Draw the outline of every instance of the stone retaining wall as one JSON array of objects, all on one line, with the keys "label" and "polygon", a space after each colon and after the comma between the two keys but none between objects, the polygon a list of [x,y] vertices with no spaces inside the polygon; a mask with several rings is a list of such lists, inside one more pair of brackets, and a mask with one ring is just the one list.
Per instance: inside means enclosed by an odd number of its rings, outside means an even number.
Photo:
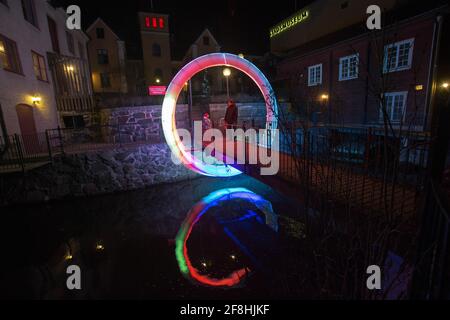
[{"label": "stone retaining wall", "polygon": [[195,178],[199,176],[181,165],[175,165],[171,160],[171,153],[166,144],[156,144],[154,145],[143,145],[138,147],[92,152],[83,154],[69,155],[55,159],[54,164],[49,164],[25,173],[24,177],[22,173],[7,174],[0,176],[0,205],[8,205],[18,203],[32,203],[74,197],[88,196],[140,189],[158,184],[176,182]]},{"label": "stone retaining wall", "polygon": [[[128,142],[139,141],[147,141],[156,138],[160,139],[162,134],[161,129],[161,105],[154,105],[152,106],[128,107],[113,108],[103,109],[100,111],[101,115],[101,123],[104,125],[108,125],[119,129],[113,131],[112,134],[114,141]],[[177,105],[176,113],[177,125],[178,128],[187,128],[188,120],[188,105]]]}]

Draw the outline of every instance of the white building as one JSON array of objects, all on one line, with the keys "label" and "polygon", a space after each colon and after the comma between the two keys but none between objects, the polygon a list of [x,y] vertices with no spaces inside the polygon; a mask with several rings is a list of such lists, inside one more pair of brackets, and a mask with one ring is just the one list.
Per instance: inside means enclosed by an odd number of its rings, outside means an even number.
[{"label": "white building", "polygon": [[34,135],[47,129],[68,126],[72,123],[84,122],[78,118],[91,111],[93,106],[92,95],[92,87],[89,74],[86,46],[88,38],[82,31],[71,31],[66,28],[66,14],[63,9],[52,7],[47,0],[0,0],[0,98],[1,112],[8,134]]}]

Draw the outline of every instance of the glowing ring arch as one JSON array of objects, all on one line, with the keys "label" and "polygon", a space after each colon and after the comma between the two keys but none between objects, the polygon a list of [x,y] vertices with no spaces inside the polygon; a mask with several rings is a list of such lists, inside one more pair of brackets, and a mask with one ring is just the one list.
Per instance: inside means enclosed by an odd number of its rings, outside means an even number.
[{"label": "glowing ring arch", "polygon": [[188,168],[202,175],[218,177],[228,177],[237,175],[243,173],[232,166],[220,165],[208,165],[185,150],[184,146],[177,132],[175,117],[177,99],[185,84],[188,81],[196,74],[207,68],[222,66],[232,67],[241,71],[251,78],[256,84],[263,95],[266,105],[266,123],[270,124],[272,129],[277,128],[277,121],[278,107],[273,90],[269,82],[262,72],[253,64],[249,61],[236,55],[225,53],[215,53],[202,56],[192,61],[181,69],[172,80],[166,92],[162,107],[162,127],[166,141],[174,155]]},{"label": "glowing ring arch", "polygon": [[266,224],[274,230],[278,230],[278,223],[276,219],[272,218],[273,210],[270,202],[259,195],[245,188],[230,188],[223,189],[213,192],[194,205],[189,212],[187,217],[181,226],[175,240],[175,254],[181,273],[187,278],[192,279],[204,285],[218,287],[233,287],[240,283],[248,274],[248,268],[244,268],[234,271],[226,277],[218,279],[203,275],[193,266],[189,257],[187,246],[187,242],[194,226],[209,209],[214,206],[223,201],[228,201],[234,199],[243,199],[253,203],[266,215]]}]

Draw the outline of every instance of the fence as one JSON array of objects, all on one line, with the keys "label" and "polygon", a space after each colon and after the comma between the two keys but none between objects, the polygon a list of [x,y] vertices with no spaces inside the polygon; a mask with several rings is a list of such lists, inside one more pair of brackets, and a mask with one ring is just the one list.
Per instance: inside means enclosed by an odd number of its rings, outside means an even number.
[{"label": "fence", "polygon": [[5,137],[0,137],[0,173],[19,171],[24,171],[53,161],[53,157],[57,154],[68,154],[86,152],[104,149],[143,144],[162,142],[162,137],[160,131],[149,135],[144,134],[140,135],[136,135],[129,126],[93,126],[82,128],[59,128],[46,130],[46,132],[27,135],[21,135],[17,134]]}]

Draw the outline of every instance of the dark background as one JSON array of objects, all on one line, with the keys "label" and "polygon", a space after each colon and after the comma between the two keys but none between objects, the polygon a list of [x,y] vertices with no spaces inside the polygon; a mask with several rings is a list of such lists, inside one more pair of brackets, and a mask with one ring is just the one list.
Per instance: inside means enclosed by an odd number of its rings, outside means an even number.
[{"label": "dark background", "polygon": [[302,7],[312,2],[312,0],[281,0],[273,2],[252,0],[248,1],[228,0],[219,1],[209,0],[182,1],[178,0],[153,0],[153,10],[151,10],[151,0],[132,0],[122,1],[100,0],[52,0],[52,5],[65,7],[72,4],[80,5],[82,13],[82,27],[84,31],[97,17],[101,17],[127,45],[127,53],[130,58],[141,58],[140,40],[137,16],[137,11],[152,11],[160,13],[166,13],[170,15],[170,31],[172,35],[172,44],[173,58],[181,59],[191,43],[195,41],[204,28],[209,28],[213,35],[222,47],[222,51],[238,53],[262,55],[269,50],[269,28],[286,18]]}]

